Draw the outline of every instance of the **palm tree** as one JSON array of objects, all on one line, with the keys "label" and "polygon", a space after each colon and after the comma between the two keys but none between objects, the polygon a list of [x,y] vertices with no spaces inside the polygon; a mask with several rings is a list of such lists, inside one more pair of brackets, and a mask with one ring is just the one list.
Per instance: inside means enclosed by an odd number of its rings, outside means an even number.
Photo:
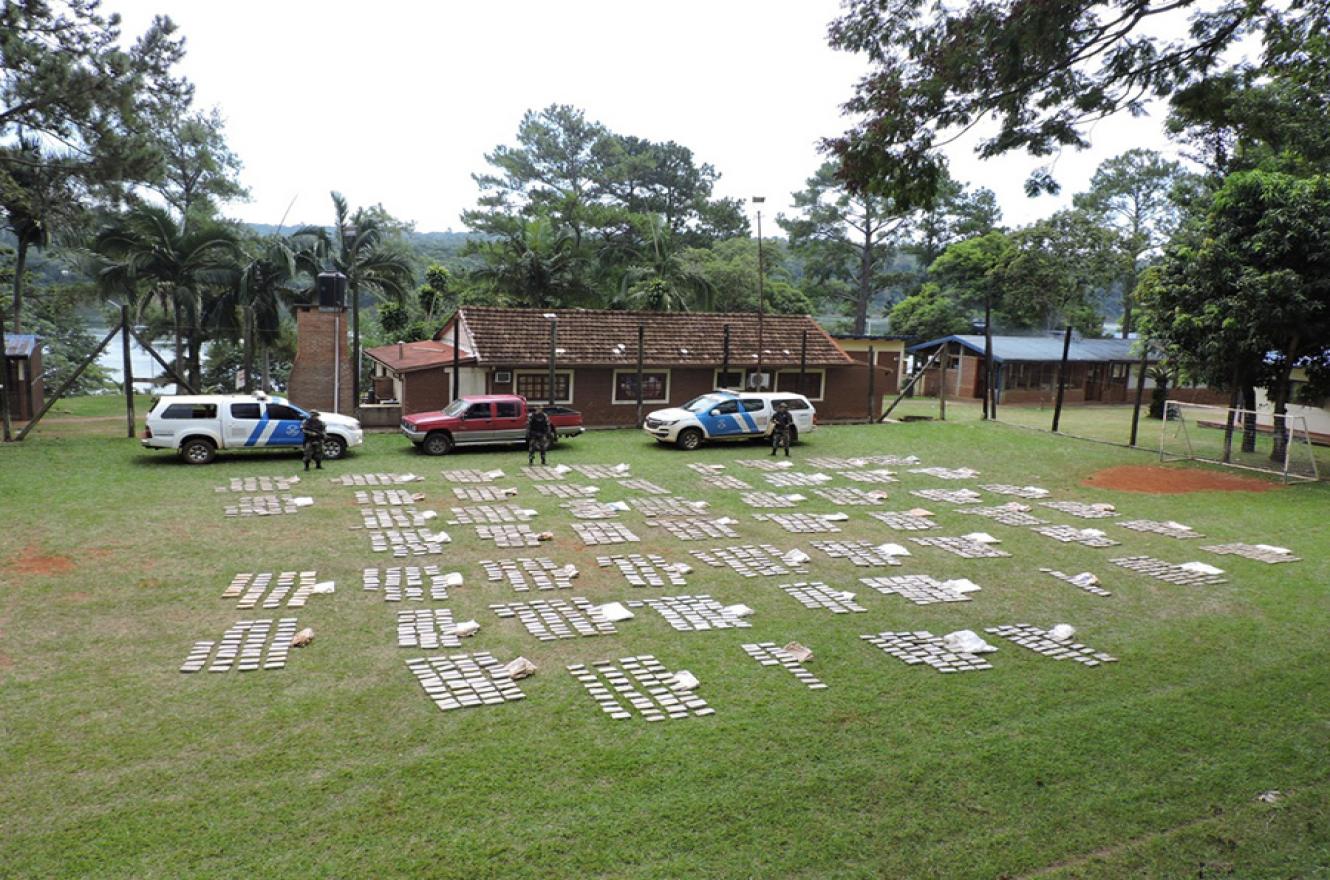
[{"label": "palm tree", "polygon": [[0,208],[16,240],[15,270],[12,293],[11,326],[15,332],[21,332],[24,300],[24,277],[29,248],[44,249],[50,245],[55,229],[72,223],[82,209],[74,183],[76,172],[73,162],[46,154],[37,140],[22,136],[15,145],[0,149]]},{"label": "palm tree", "polygon": [[100,232],[95,239],[93,249],[108,261],[107,277],[119,276],[123,282],[136,288],[142,281],[151,284],[154,293],[170,306],[173,318],[176,372],[181,373],[181,350],[186,349],[190,383],[197,385],[201,375],[200,354],[204,336],[204,319],[210,305],[207,294],[232,284],[238,271],[237,234],[230,228],[209,223],[193,225],[183,232],[168,210],[157,206],[145,205],[134,209]]},{"label": "palm tree", "polygon": [[582,264],[574,238],[565,232],[548,216],[539,215],[529,220],[521,221],[503,238],[482,243],[474,249],[484,258],[484,264],[473,271],[474,277],[485,282],[516,305],[537,308],[563,306],[575,301],[587,291],[582,281]]},{"label": "palm tree", "polygon": [[230,288],[216,300],[208,316],[210,325],[241,339],[243,343],[244,391],[253,391],[256,355],[262,357],[262,389],[270,391],[268,350],[281,336],[283,310],[294,294],[293,284],[299,273],[297,253],[301,243],[278,236],[272,236],[253,243]]},{"label": "palm tree", "polygon": [[673,248],[669,229],[661,225],[654,216],[650,218],[650,247],[638,252],[635,264],[629,267],[621,279],[620,292],[615,302],[634,308],[656,311],[688,311],[690,303],[708,311],[714,301],[716,289],[710,280],[693,269]]}]

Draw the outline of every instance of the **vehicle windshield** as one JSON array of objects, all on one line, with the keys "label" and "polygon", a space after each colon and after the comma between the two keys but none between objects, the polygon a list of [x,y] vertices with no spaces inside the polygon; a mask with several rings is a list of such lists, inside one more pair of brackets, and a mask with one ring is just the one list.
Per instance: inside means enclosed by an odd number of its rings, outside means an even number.
[{"label": "vehicle windshield", "polygon": [[700,413],[706,411],[724,399],[713,395],[702,395],[684,404],[682,408],[693,413]]},{"label": "vehicle windshield", "polygon": [[442,411],[444,415],[451,416],[459,416],[466,410],[468,403],[462,399],[458,399],[453,401],[446,407]]}]

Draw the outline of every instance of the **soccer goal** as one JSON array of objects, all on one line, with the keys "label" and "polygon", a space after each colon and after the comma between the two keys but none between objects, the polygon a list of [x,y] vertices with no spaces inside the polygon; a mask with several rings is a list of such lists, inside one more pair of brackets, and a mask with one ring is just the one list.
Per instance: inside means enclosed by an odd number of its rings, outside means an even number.
[{"label": "soccer goal", "polygon": [[1195,404],[1169,400],[1165,405],[1160,441],[1160,460],[1189,459],[1278,474],[1285,479],[1319,480],[1319,471],[1304,416],[1286,415],[1279,426],[1271,412]]}]

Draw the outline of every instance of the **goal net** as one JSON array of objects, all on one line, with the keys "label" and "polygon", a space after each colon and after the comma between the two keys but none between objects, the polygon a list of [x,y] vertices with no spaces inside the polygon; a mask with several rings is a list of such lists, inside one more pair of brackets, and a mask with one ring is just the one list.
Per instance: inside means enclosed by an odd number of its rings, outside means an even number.
[{"label": "goal net", "polygon": [[1166,402],[1160,441],[1160,460],[1191,459],[1277,474],[1287,479],[1319,480],[1320,476],[1305,417],[1298,415],[1285,415],[1280,426],[1271,412],[1187,403],[1171,400]]}]

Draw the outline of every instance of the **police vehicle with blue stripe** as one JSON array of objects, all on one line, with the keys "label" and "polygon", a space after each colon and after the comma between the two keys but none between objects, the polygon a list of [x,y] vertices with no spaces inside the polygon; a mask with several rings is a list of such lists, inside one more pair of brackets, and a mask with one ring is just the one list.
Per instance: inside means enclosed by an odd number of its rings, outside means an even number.
[{"label": "police vehicle with blue stripe", "polygon": [[771,417],[783,402],[793,418],[791,443],[816,428],[816,414],[812,403],[803,395],[780,392],[737,392],[719,389],[695,398],[679,407],[653,411],[647,415],[642,429],[661,444],[671,443],[685,450],[697,449],[705,440],[742,440],[768,437],[771,431]]},{"label": "police vehicle with blue stripe", "polygon": [[[282,399],[260,393],[253,395],[196,395],[164,396],[157,399],[149,411],[142,443],[143,447],[175,449],[184,460],[192,464],[206,464],[214,460],[219,449],[244,449],[303,448],[302,423],[309,412]],[[340,459],[349,448],[363,445],[363,431],[357,419],[338,414],[321,412],[320,417],[326,427],[323,456],[327,459]]]}]

